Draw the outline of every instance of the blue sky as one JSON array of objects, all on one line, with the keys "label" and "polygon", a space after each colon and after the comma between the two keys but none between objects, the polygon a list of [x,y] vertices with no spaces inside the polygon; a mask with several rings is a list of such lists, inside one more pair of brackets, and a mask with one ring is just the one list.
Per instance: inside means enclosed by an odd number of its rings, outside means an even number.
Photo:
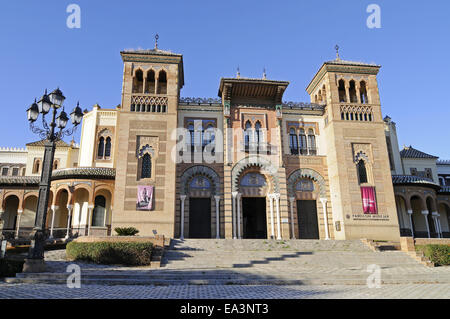
[{"label": "blue sky", "polygon": [[[76,0],[30,1],[4,1],[0,7],[1,63],[0,91],[1,97],[0,146],[22,146],[39,138],[30,132],[24,113],[35,97],[41,96],[45,88],[53,89],[59,86],[66,96],[66,107],[71,110],[78,100],[83,107],[90,109],[95,102],[108,109],[121,103],[122,63],[119,52],[126,48],[152,48],[154,44],[154,33],[160,33],[159,48],[184,54],[185,84],[181,96],[216,97],[220,78],[234,76],[239,65],[242,77],[261,77],[265,66],[268,78],[291,81],[284,100],[309,101],[305,88],[323,62],[335,58],[334,46],[339,43],[341,58],[355,61],[374,62],[383,66],[378,77],[383,114],[390,116],[397,124],[400,145],[410,145],[431,154],[450,159],[449,101],[445,98],[449,88],[450,54],[449,27],[450,1],[365,1],[361,0],[283,1],[248,0],[210,1],[181,0],[161,1],[146,0],[110,1]],[[68,29],[66,8],[71,2],[81,6],[81,29]],[[366,7],[374,2],[381,7],[381,29],[368,29]],[[79,142],[79,131],[75,138]]]}]

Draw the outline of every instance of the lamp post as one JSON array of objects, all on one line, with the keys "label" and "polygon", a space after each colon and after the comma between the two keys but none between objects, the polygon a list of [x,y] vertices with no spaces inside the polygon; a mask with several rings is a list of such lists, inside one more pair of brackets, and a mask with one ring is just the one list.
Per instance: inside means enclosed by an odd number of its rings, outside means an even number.
[{"label": "lamp post", "polygon": [[[30,236],[31,240],[31,246],[29,250],[28,257],[25,261],[24,265],[23,272],[45,272],[44,249],[45,243],[47,236],[45,228],[49,197],[52,172],[55,149],[56,142],[66,136],[71,136],[81,122],[83,114],[79,104],[75,107],[70,115],[73,126],[70,130],[65,128],[69,119],[64,109],[63,105],[65,98],[59,88],[47,95],[47,90],[37,103],[36,101],[27,109],[27,117],[30,123],[31,130],[45,140],[44,144],[45,148],[42,171],[39,186],[39,195],[34,228]],[[42,116],[42,128],[34,124],[38,118],[40,113]],[[48,124],[44,116],[51,111],[51,122]],[[63,109],[57,114],[59,108]]]}]

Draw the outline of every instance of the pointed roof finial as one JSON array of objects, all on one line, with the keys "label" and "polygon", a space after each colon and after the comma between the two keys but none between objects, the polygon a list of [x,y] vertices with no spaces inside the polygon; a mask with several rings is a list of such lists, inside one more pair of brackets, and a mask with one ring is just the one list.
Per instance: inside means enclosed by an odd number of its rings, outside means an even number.
[{"label": "pointed roof finial", "polygon": [[155,36],[155,50],[159,49],[158,48],[158,42],[159,36],[157,33]]},{"label": "pointed roof finial", "polygon": [[240,78],[240,70],[238,65],[237,69],[237,73],[236,77],[239,78]]},{"label": "pointed roof finial", "polygon": [[265,81],[266,77],[266,69],[264,66],[263,73],[263,78]]},{"label": "pointed roof finial", "polygon": [[336,54],[336,60],[340,60],[339,51],[339,45],[337,45],[335,46]]}]

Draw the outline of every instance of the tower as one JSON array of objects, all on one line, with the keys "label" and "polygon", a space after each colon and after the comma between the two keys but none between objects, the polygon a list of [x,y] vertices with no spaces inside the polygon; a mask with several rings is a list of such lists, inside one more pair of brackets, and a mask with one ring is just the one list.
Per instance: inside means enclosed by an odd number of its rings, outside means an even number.
[{"label": "tower", "polygon": [[122,103],[118,113],[117,143],[115,160],[116,174],[112,227],[124,227],[133,225],[139,230],[141,235],[162,235],[173,237],[174,228],[176,163],[172,156],[172,151],[175,147],[177,141],[172,137],[172,133],[177,127],[177,108],[180,91],[184,84],[183,63],[182,55],[158,49],[156,41],[154,50],[129,50],[120,52],[124,63],[122,95]]},{"label": "tower", "polygon": [[327,162],[336,239],[347,239],[364,238],[398,240],[399,236],[398,224],[389,158],[387,150],[384,123],[382,117],[377,78],[380,65],[341,60],[337,52],[337,58],[323,64],[308,86],[307,91],[311,98],[312,102],[326,104],[325,115],[325,127],[324,131],[327,147]]}]

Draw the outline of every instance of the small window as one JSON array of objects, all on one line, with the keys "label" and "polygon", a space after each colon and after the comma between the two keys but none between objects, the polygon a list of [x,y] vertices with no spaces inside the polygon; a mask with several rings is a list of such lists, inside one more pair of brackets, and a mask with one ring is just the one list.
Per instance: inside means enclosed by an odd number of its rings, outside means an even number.
[{"label": "small window", "polygon": [[2,176],[7,176],[9,171],[9,169],[7,168],[3,168],[2,171]]},{"label": "small window", "polygon": [[339,82],[338,92],[339,94],[339,101],[342,102],[346,102],[346,95],[345,84],[344,80],[341,79]]},{"label": "small window", "polygon": [[158,82],[157,87],[158,85],[158,94],[167,94],[167,75],[165,71],[163,70],[162,69],[159,73]]},{"label": "small window", "polygon": [[290,150],[292,155],[297,155],[298,153],[298,141],[296,132],[294,128],[292,128],[291,127],[289,137],[291,138],[289,139],[290,145]]},{"label": "small window", "polygon": [[300,153],[302,155],[306,155],[307,153],[307,138],[304,129],[300,129],[299,135],[299,139]]},{"label": "small window", "polygon": [[132,93],[143,93],[143,74],[142,70],[137,70],[134,77],[133,78],[133,84]]},{"label": "small window", "polygon": [[363,184],[368,182],[367,176],[367,172],[364,160],[361,159],[357,164],[358,175],[359,179],[359,184]]},{"label": "small window", "polygon": [[111,138],[109,137],[106,138],[105,151],[105,158],[109,158],[111,155]]},{"label": "small window", "polygon": [[104,154],[104,141],[105,141],[104,137],[100,137],[98,145],[98,152],[97,157],[99,158],[103,158]]},{"label": "small window", "polygon": [[141,178],[149,178],[151,177],[151,173],[152,167],[151,158],[150,154],[146,153],[142,158],[142,167]]}]

